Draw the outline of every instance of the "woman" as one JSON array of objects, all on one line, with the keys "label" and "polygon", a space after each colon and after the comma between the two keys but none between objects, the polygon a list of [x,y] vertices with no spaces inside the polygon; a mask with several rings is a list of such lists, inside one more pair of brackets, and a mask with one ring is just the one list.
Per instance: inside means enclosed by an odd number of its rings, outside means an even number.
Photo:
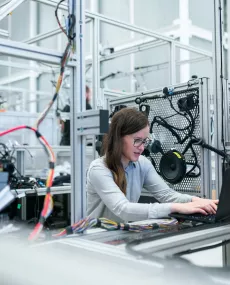
[{"label": "woman", "polygon": [[[109,132],[103,143],[104,156],[93,161],[89,168],[87,176],[87,211],[89,216],[94,218],[105,217],[117,221],[133,221],[167,217],[169,213],[177,212],[187,214],[197,213],[206,214],[213,214],[216,212],[218,200],[203,199],[185,194],[181,194],[169,188],[156,171],[149,160],[145,157],[141,155],[145,148],[149,142],[149,125],[147,117],[142,113],[134,109],[126,108],[117,112],[112,118]],[[157,203],[149,204],[141,204],[137,203],[141,194],[142,188],[148,189],[161,204]]]}]

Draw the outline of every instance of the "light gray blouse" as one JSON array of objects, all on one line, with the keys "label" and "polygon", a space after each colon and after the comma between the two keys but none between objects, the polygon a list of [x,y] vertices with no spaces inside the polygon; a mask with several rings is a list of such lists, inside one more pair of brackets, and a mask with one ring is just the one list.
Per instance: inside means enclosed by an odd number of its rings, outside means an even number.
[{"label": "light gray blouse", "polygon": [[[91,163],[87,174],[87,215],[94,218],[104,217],[116,221],[133,221],[144,220],[154,218],[160,218],[167,217],[171,210],[171,202],[180,203],[191,202],[193,196],[176,192],[169,187],[157,173],[155,169],[147,158],[141,155],[137,162],[130,162],[128,166],[125,169],[125,173],[127,182],[126,197],[121,191],[114,181],[112,173],[106,166],[104,162],[104,157],[98,158]],[[151,192],[156,199],[162,204],[157,203],[145,204],[137,203],[140,197],[143,188]]]}]

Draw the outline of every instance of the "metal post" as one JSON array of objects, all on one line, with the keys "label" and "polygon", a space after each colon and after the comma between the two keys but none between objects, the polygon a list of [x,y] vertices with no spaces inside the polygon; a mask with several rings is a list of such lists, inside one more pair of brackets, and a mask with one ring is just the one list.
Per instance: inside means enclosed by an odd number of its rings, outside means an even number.
[{"label": "metal post", "polygon": [[23,176],[25,175],[25,150],[19,149],[21,150],[16,150],[16,166],[19,173]]},{"label": "metal post", "polygon": [[[209,83],[209,79],[207,78],[202,78],[200,84],[199,92],[200,110],[200,135],[204,142],[208,144],[211,144],[210,130],[210,100]],[[205,149],[201,149],[201,159],[203,166],[202,164],[201,181],[202,192],[205,198],[212,198],[212,177],[211,172],[212,174],[211,161],[211,153],[209,150]]]},{"label": "metal post", "polygon": [[93,26],[93,47],[92,45],[93,51],[93,67],[92,65],[93,71],[93,98],[92,96],[93,104],[93,108],[96,109],[101,108],[103,103],[99,100],[100,76],[100,68],[99,49],[99,33],[100,35],[99,27],[100,23],[98,19],[94,19],[92,22]]},{"label": "metal post", "polygon": [[[37,96],[35,92],[36,89],[37,91],[37,77],[36,73],[32,71],[33,69],[36,65],[34,61],[30,61],[30,66],[32,70],[30,71],[29,84],[29,89],[31,92],[30,96],[30,100],[34,101],[34,102],[29,104],[29,111],[33,113],[37,112],[37,101],[36,103]],[[36,35],[37,31],[37,25],[38,21],[37,16],[37,3],[35,2],[31,2],[29,3],[30,13],[30,37],[34,37]]]},{"label": "metal post", "polygon": [[222,248],[223,258],[223,266],[230,266],[230,244],[226,244],[228,245],[224,245]]},{"label": "metal post", "polygon": [[[25,176],[25,149],[16,149],[16,166],[19,173],[23,176]],[[22,220],[26,220],[27,218],[27,201],[26,197],[22,197],[21,200],[21,218]]]},{"label": "metal post", "polygon": [[173,42],[169,44],[170,52],[170,60],[169,64],[170,78],[170,85],[175,85],[176,83],[176,60],[175,56],[177,55],[175,55],[176,49],[175,45]]},{"label": "metal post", "polygon": [[[134,0],[129,0],[130,14],[130,23],[133,24],[134,24],[135,6]],[[130,77],[130,90],[133,94],[136,90],[136,86],[135,82],[136,82],[135,78],[133,74],[131,74]],[[135,55],[133,52],[130,56],[130,72],[134,72],[135,70]],[[133,31],[131,31],[130,34],[130,38],[132,41],[135,37],[135,35]]]},{"label": "metal post", "polygon": [[85,13],[84,0],[75,0],[73,1],[69,1],[70,13],[74,14],[76,18],[76,34],[75,41],[76,51],[77,67],[74,67],[71,78],[72,79],[71,86],[72,84],[71,101],[71,154],[72,152],[71,161],[71,178],[72,176],[71,185],[71,222],[73,223],[78,220],[84,217],[86,212],[86,190],[85,192],[86,184],[85,159],[85,136],[77,135],[75,131],[77,123],[77,113],[81,112],[85,110],[85,77],[84,44]]},{"label": "metal post", "polygon": [[[180,0],[179,2],[179,6],[180,26],[180,43],[184,44],[189,45],[189,33],[190,29],[189,28],[189,1],[187,0]],[[188,63],[187,64],[181,65],[180,68],[180,82],[185,82],[189,80],[190,74],[190,67]],[[180,49],[180,60],[188,60],[189,58],[189,51],[188,51],[184,49]]]},{"label": "metal post", "polygon": [[[223,116],[221,104],[221,80],[220,76],[221,62],[220,53],[221,49],[220,44],[220,23],[219,4],[219,0],[213,0],[214,7],[214,11],[213,42],[213,82],[214,104],[214,114],[215,118],[214,123],[214,147],[219,148],[217,149],[222,149],[221,138],[222,132],[221,128],[222,116]],[[220,192],[222,181],[222,159],[215,153],[215,176],[216,182],[217,198]]]}]

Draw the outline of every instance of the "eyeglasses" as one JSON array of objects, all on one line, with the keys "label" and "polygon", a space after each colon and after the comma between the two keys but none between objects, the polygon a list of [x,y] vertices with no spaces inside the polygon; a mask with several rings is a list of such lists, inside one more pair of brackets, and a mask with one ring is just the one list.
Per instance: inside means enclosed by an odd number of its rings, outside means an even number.
[{"label": "eyeglasses", "polygon": [[145,148],[151,143],[151,139],[149,138],[144,139],[136,138],[134,140],[133,146],[138,147],[139,147],[143,144]]}]

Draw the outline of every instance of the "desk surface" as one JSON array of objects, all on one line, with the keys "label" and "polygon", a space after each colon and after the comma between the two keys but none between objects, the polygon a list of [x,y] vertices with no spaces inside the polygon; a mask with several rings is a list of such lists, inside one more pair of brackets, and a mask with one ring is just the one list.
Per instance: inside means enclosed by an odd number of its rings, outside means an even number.
[{"label": "desk surface", "polygon": [[[55,278],[55,284],[59,284],[59,280],[65,280],[67,284],[73,284],[68,282],[72,277],[74,282],[81,284],[108,284],[108,281],[111,285],[127,283],[131,284],[153,284],[174,285],[185,284],[189,280],[191,284],[230,284],[230,274],[229,270],[223,269],[215,269],[209,270],[194,266],[181,260],[169,258],[173,253],[178,252],[187,248],[193,248],[197,246],[202,246],[225,239],[230,239],[230,224],[225,225],[211,226],[200,226],[192,228],[186,225],[187,229],[180,229],[169,232],[160,232],[157,230],[139,233],[135,233],[122,231],[108,231],[96,228],[89,230],[83,234],[73,235],[59,239],[52,239],[34,244],[32,248],[36,251],[31,252],[14,245],[10,252],[6,250],[7,247],[1,248],[4,243],[0,242],[1,253],[1,257],[10,262],[10,268],[19,281],[21,272],[18,272],[19,264],[22,264],[23,268],[31,268],[28,273],[31,278],[41,272],[43,275],[51,273],[51,269],[50,265],[52,264],[52,278]],[[141,253],[138,256],[127,251],[126,245],[133,241],[138,241],[134,248]],[[0,269],[5,273],[8,269],[5,261]],[[144,224],[156,222],[156,220],[140,222]],[[147,253],[149,257],[141,256],[143,252]],[[12,258],[16,261],[12,265]],[[140,240],[147,242],[139,243]],[[32,267],[36,269],[33,273]],[[38,284],[49,284],[44,282]],[[221,279],[221,282],[216,282]]]}]

